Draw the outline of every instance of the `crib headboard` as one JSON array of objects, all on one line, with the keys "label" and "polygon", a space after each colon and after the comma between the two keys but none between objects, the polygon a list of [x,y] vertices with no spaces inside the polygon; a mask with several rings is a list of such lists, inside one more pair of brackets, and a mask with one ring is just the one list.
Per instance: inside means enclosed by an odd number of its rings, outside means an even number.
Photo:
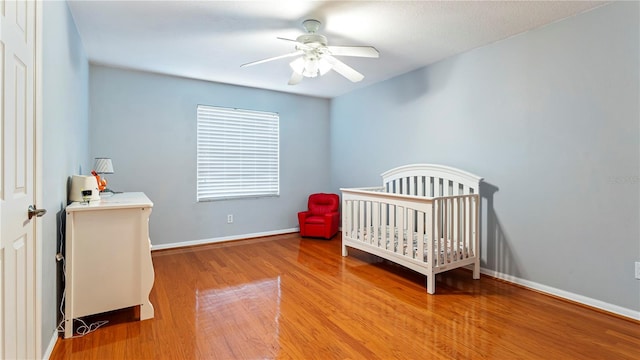
[{"label": "crib headboard", "polygon": [[395,168],[382,173],[383,183],[386,192],[398,194],[432,197],[475,194],[479,193],[479,183],[483,178],[462,170],[442,165],[430,164],[412,164]]}]

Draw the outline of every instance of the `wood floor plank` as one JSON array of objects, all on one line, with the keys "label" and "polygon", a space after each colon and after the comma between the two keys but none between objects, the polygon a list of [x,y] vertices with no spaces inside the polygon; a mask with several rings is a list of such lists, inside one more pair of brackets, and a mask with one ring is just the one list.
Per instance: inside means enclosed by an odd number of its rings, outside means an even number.
[{"label": "wood floor plank", "polygon": [[351,249],[349,257],[341,257],[340,235],[332,240],[302,239],[297,233],[277,236],[153,252],[155,282],[150,297],[155,309],[155,318],[136,322],[134,308],[90,317],[86,321],[110,320],[108,324],[85,336],[58,340],[50,359],[544,359],[640,359],[640,323],[614,316],[484,276],[474,281],[469,271],[459,269],[438,275],[436,295],[426,294],[424,276],[366,253]]}]

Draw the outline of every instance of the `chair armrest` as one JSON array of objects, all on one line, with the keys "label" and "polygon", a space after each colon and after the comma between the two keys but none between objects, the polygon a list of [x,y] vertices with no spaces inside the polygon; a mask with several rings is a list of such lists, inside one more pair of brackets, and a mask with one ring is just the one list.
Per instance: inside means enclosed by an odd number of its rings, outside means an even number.
[{"label": "chair armrest", "polygon": [[308,217],[309,211],[300,211],[302,212],[298,212],[298,219],[301,224],[305,222],[307,215]]}]

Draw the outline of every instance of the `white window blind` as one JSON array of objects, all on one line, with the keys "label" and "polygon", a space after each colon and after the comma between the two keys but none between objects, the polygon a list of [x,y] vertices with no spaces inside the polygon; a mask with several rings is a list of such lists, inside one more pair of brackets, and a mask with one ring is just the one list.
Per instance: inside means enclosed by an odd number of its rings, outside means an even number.
[{"label": "white window blind", "polygon": [[198,105],[197,110],[197,200],[202,201],[244,197],[279,196],[279,115],[275,113]]}]

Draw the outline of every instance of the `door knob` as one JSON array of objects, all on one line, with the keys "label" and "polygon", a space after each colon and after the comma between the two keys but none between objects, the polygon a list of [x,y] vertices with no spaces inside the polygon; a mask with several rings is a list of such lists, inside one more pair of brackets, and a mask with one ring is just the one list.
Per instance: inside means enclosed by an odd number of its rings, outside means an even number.
[{"label": "door knob", "polygon": [[28,218],[31,219],[35,216],[37,217],[41,217],[46,214],[47,210],[45,209],[38,209],[34,206],[36,205],[29,205],[28,210]]}]

